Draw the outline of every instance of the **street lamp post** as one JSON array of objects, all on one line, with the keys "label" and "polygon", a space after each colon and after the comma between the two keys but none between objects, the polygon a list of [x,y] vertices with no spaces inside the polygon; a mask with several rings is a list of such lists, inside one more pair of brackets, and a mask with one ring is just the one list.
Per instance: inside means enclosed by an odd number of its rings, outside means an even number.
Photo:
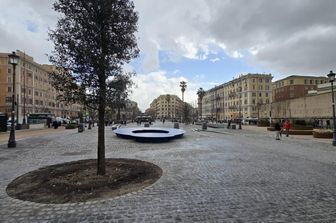
[{"label": "street lamp post", "polygon": [[15,116],[15,96],[16,92],[15,87],[16,82],[15,77],[15,71],[16,65],[17,65],[19,60],[19,56],[14,52],[11,52],[13,53],[8,55],[9,59],[9,63],[13,65],[13,76],[12,81],[13,85],[12,94],[12,103],[11,122],[11,127],[9,139],[8,144],[8,148],[12,148],[16,147],[15,132],[15,120],[14,122]]},{"label": "street lamp post", "polygon": [[336,146],[336,130],[335,113],[335,103],[334,96],[333,83],[335,80],[335,72],[334,74],[331,70],[330,73],[327,75],[329,79],[330,84],[331,83],[332,99],[332,103],[333,119],[333,140],[332,142],[333,146]]}]

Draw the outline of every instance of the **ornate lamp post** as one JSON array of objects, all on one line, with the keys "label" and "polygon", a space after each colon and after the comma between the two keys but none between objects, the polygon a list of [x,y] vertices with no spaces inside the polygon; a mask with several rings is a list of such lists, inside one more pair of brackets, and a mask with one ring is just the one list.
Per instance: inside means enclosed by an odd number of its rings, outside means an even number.
[{"label": "ornate lamp post", "polygon": [[8,148],[12,148],[16,147],[15,132],[15,120],[14,122],[15,116],[15,96],[16,92],[15,87],[16,82],[15,77],[15,68],[19,61],[19,57],[15,52],[11,52],[13,53],[8,55],[9,59],[9,63],[13,65],[13,76],[12,81],[13,85],[12,94],[12,103],[11,122],[11,127],[9,139],[8,144]]},{"label": "ornate lamp post", "polygon": [[335,72],[334,74],[331,70],[330,73],[327,75],[329,79],[330,84],[331,82],[332,98],[332,103],[333,119],[333,140],[332,142],[333,146],[336,146],[336,132],[335,111],[335,103],[334,96],[333,83],[335,80]]}]

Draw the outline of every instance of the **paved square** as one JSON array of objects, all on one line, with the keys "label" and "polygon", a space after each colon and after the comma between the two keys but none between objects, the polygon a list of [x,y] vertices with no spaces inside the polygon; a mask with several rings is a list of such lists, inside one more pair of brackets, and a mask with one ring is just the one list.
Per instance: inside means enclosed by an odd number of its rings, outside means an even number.
[{"label": "paved square", "polygon": [[[336,148],[329,144],[309,139],[294,137],[285,137],[276,142],[274,134],[255,131],[218,129],[213,131],[193,131],[197,126],[181,126],[187,131],[184,138],[161,144],[139,143],[134,141],[117,138],[112,132],[110,128],[106,128],[106,157],[117,158],[133,158],[148,161],[158,165],[163,169],[163,176],[154,184],[146,189],[116,198],[98,201],[74,204],[40,204],[13,199],[7,195],[5,191],[7,184],[20,175],[44,166],[81,159],[96,158],[97,136],[97,127],[80,134],[75,130],[69,130],[53,135],[48,135],[17,141],[17,148],[9,149],[4,145],[0,145],[0,222],[336,222]],[[172,122],[164,125],[172,128]]]}]

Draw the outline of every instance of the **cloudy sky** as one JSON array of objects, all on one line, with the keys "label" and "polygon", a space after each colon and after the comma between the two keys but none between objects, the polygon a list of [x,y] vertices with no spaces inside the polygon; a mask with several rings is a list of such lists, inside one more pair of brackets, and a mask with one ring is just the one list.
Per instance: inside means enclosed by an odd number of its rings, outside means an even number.
[{"label": "cloudy sky", "polygon": [[[188,82],[185,100],[194,104],[196,100],[196,92],[199,87],[207,89],[230,80],[242,73],[272,73],[275,80],[291,74],[312,75],[325,75],[332,69],[336,70],[336,0],[330,0],[153,0],[134,0],[136,9],[139,13],[139,30],[137,34],[141,55],[128,66],[138,74],[133,78],[136,84],[131,98],[138,102],[140,109],[145,110],[153,99],[162,94],[175,94],[181,96],[179,83],[182,79]],[[19,49],[34,57],[38,63],[48,63],[46,55],[50,53],[53,47],[52,43],[47,41],[47,30],[55,26],[57,18],[51,7],[53,0],[23,0],[19,1],[5,0],[0,0],[0,52],[9,52]]]}]

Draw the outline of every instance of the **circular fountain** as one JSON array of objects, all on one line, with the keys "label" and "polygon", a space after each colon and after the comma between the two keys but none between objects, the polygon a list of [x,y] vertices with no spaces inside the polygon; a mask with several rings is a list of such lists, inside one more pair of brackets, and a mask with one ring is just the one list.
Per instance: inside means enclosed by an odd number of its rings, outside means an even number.
[{"label": "circular fountain", "polygon": [[139,142],[166,142],[176,138],[179,138],[183,136],[185,132],[184,130],[171,128],[157,128],[148,127],[144,128],[119,128],[113,131],[119,137],[129,139],[133,139]]}]

